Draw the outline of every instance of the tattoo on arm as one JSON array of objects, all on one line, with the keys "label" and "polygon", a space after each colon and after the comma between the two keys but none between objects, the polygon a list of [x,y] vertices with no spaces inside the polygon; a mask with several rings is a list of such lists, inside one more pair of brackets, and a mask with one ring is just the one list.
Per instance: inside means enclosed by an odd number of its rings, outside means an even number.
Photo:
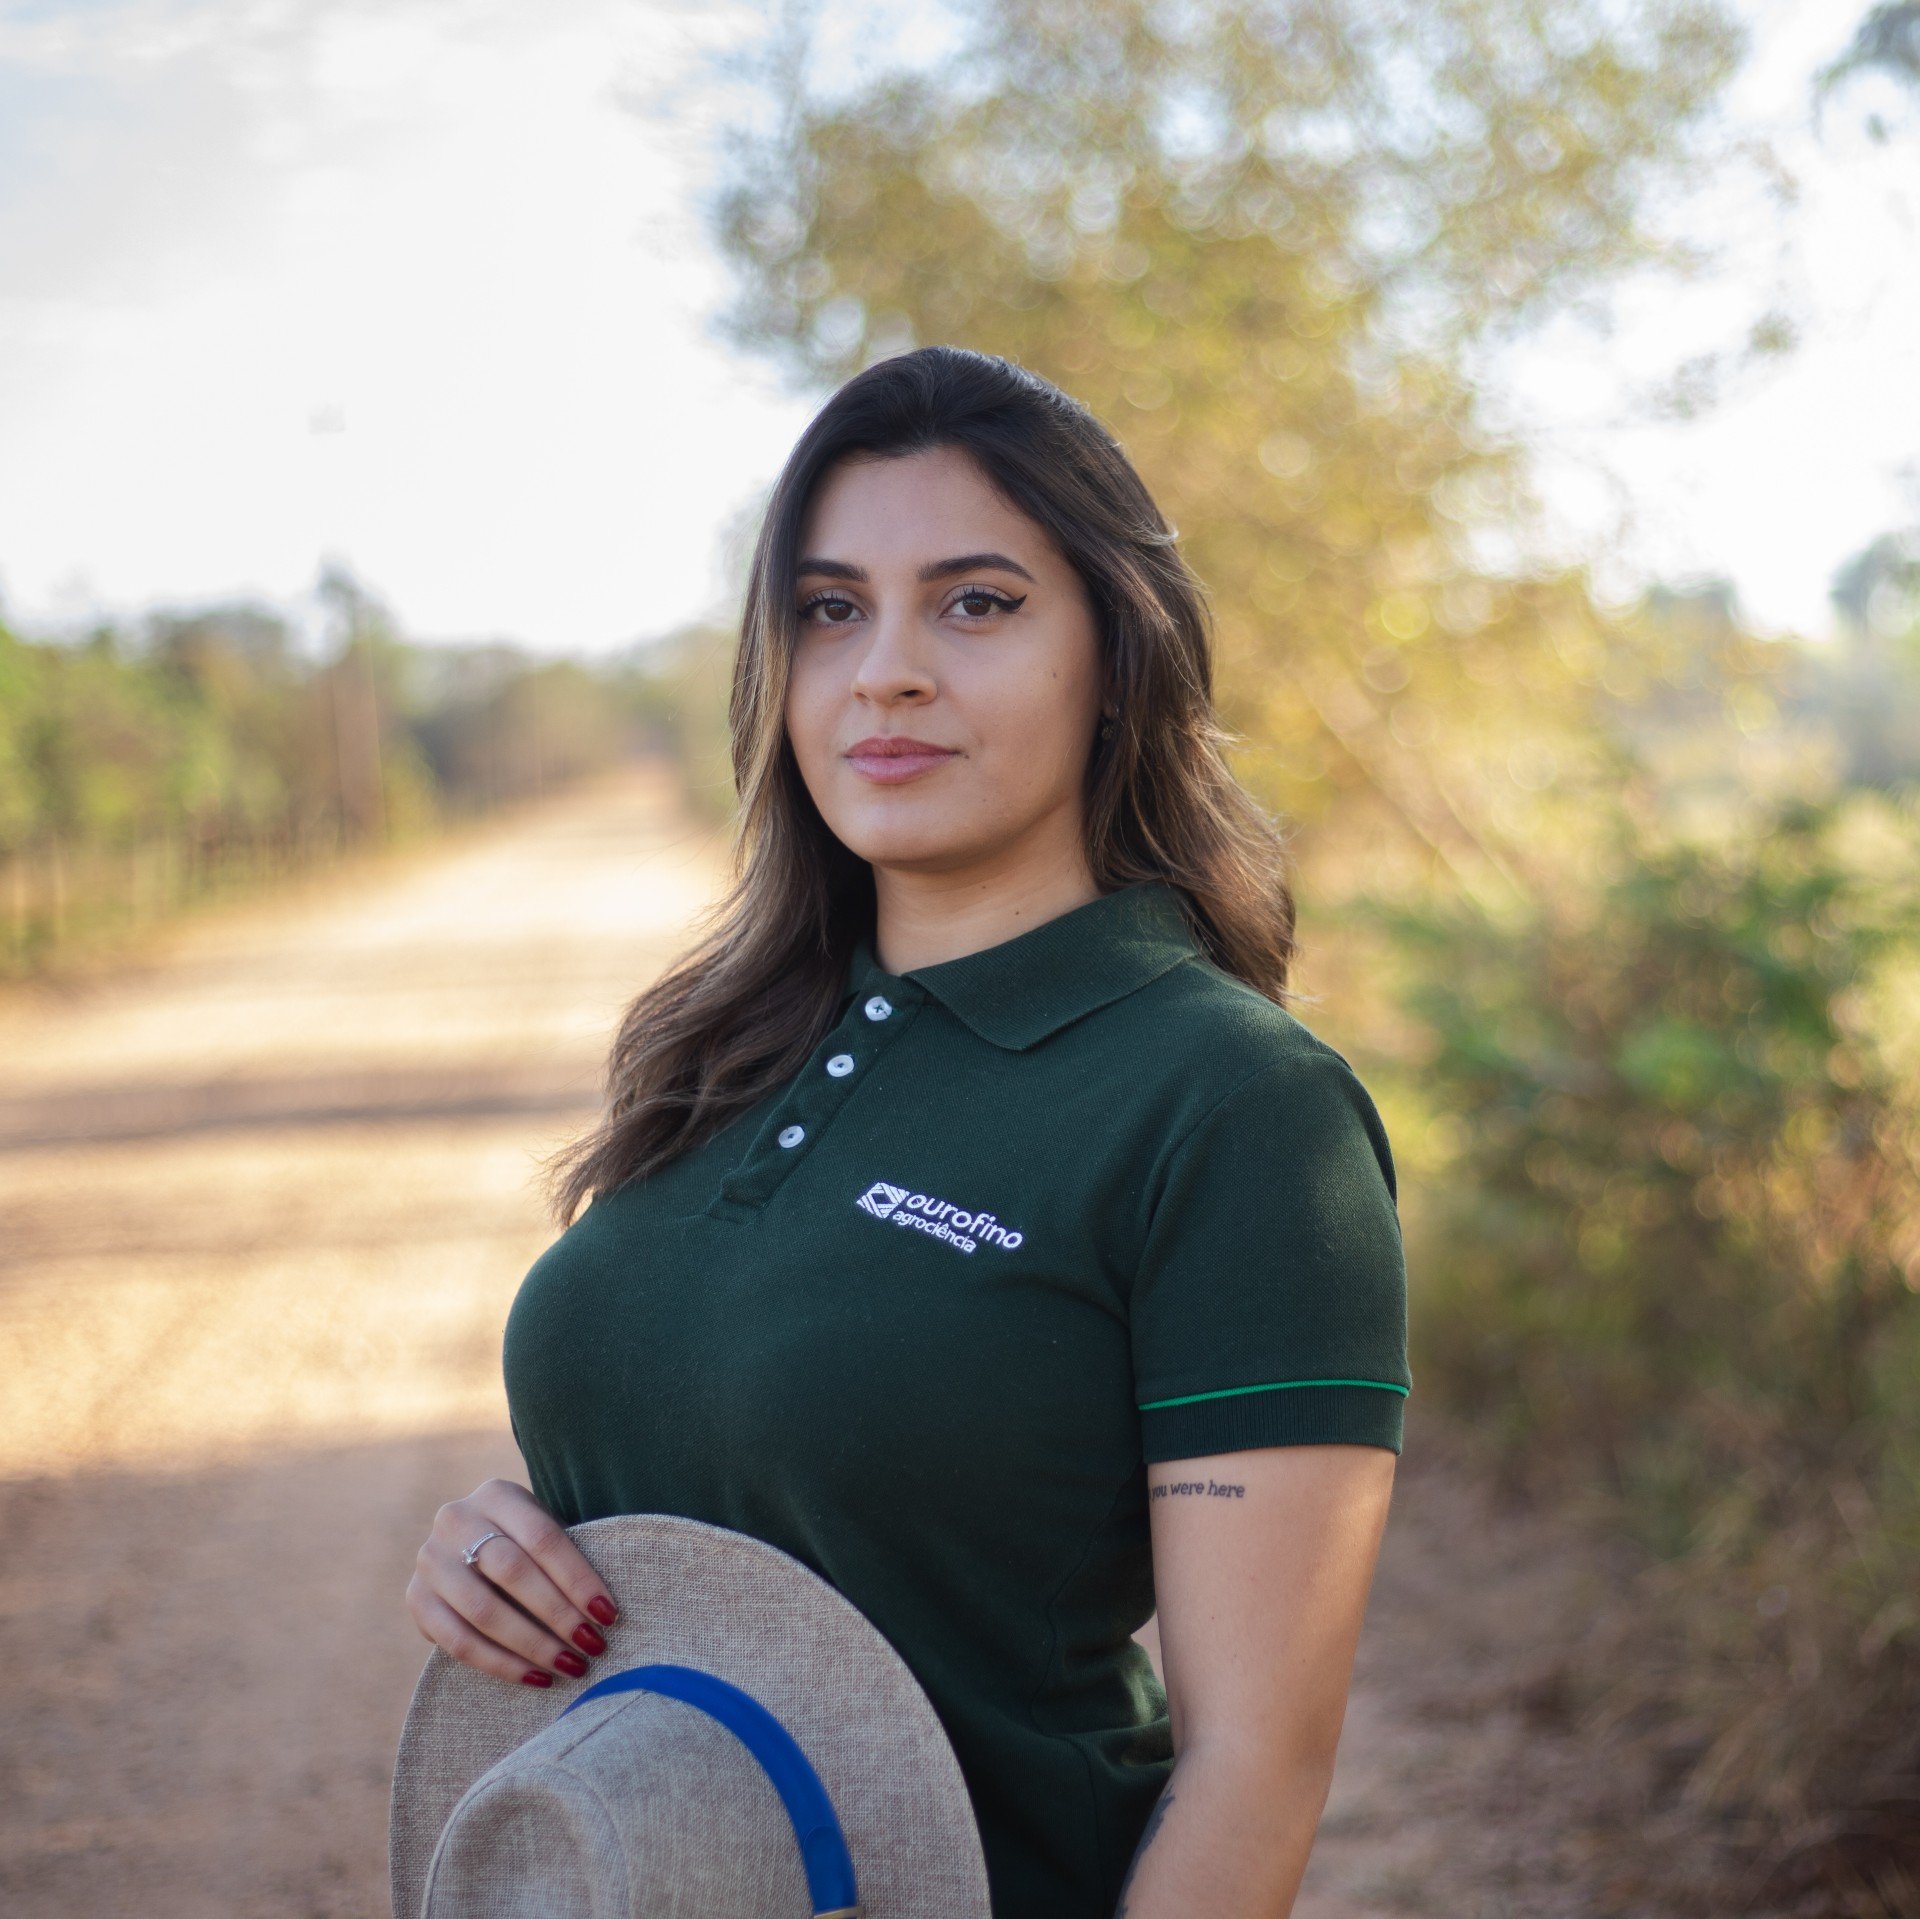
[{"label": "tattoo on arm", "polygon": [[1170,1785],[1163,1789],[1149,1816],[1123,1879],[1118,1898],[1115,1919],[1125,1919],[1128,1892],[1142,1857],[1158,1831],[1166,1811],[1173,1801],[1175,1795]]},{"label": "tattoo on arm", "polygon": [[1176,1481],[1157,1484],[1150,1488],[1150,1501],[1169,1496],[1194,1496],[1216,1498],[1245,1498],[1246,1486],[1239,1483],[1217,1482],[1209,1478],[1204,1481]]}]

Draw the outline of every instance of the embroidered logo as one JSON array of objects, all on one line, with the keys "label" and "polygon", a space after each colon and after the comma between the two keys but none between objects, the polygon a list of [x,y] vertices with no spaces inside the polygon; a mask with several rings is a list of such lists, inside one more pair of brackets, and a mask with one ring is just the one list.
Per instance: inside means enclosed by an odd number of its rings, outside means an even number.
[{"label": "embroidered logo", "polygon": [[943,1200],[884,1182],[874,1182],[856,1203],[875,1217],[941,1239],[969,1255],[983,1242],[1013,1251],[1023,1243],[1024,1233],[1003,1226],[991,1212],[970,1212]]}]

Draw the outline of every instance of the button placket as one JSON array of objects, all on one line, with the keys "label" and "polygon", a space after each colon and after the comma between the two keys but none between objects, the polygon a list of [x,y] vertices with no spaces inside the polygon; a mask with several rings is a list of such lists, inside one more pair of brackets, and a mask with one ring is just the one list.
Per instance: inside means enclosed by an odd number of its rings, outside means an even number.
[{"label": "button placket", "polygon": [[723,1217],[748,1217],[768,1200],[860,1086],[878,1055],[902,1036],[924,996],[912,983],[890,982],[888,992],[857,991],[843,1018],[822,1043],[825,1057],[817,1056],[798,1074],[742,1160],[723,1179],[708,1212]]}]

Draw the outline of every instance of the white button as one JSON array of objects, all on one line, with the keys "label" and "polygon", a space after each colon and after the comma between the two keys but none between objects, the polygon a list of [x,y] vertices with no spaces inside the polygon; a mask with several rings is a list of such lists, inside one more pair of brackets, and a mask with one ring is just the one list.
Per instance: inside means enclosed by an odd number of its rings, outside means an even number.
[{"label": "white button", "polygon": [[796,1123],[782,1129],[778,1136],[778,1143],[784,1148],[791,1148],[800,1143],[805,1136],[804,1128]]},{"label": "white button", "polygon": [[832,1057],[826,1062],[827,1072],[836,1077],[843,1077],[854,1071],[855,1061],[851,1054],[843,1053]]},{"label": "white button", "polygon": [[865,1003],[864,1010],[867,1017],[875,1022],[887,1019],[893,1010],[889,1001],[882,996],[877,995],[872,997]]}]

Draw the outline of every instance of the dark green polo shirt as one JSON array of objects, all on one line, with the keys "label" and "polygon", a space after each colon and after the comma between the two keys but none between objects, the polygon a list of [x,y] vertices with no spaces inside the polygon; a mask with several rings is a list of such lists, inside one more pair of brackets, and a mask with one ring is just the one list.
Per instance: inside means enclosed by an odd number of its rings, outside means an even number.
[{"label": "dark green polo shirt", "polygon": [[566,1524],[634,1510],[679,1513],[762,1537],[827,1578],[892,1641],[930,1696],[956,1748],[980,1823],[997,1919],[1110,1919],[1129,1858],[1173,1761],[1165,1696],[1133,1634],[1154,1611],[1146,1463],[1273,1445],[1336,1442],[1400,1449],[1408,1374],[1404,1267],[1390,1148],[1373,1102],[1342,1056],[1291,1015],[1204,958],[1170,885],[1155,880],[1113,892],[984,951],[892,976],[861,943],[835,1023],[795,1078],[708,1142],[652,1176],[595,1201],[534,1263],[510,1311],[503,1352],[510,1409],[535,1496]]}]

